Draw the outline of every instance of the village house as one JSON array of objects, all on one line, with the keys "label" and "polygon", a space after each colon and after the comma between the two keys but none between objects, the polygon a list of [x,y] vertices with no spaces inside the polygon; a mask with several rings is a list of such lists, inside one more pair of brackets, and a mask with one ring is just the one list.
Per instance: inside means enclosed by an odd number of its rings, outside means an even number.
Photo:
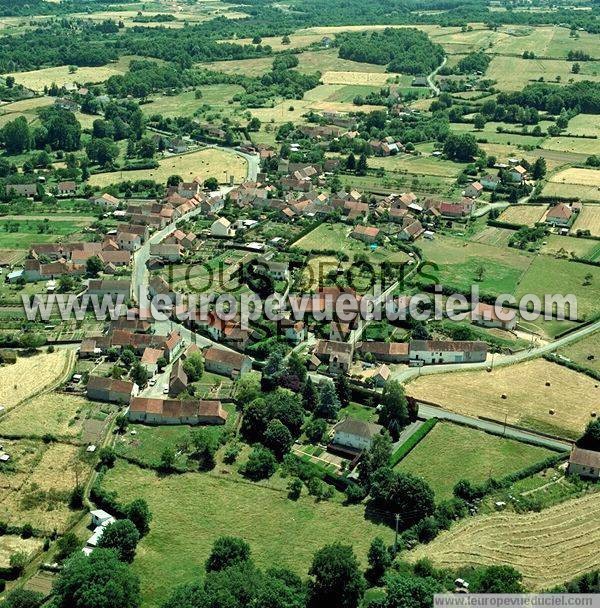
[{"label": "village house", "polygon": [[137,397],[132,399],[128,412],[129,421],[154,424],[176,425],[180,424],[197,425],[201,424],[214,425],[222,425],[226,423],[228,415],[218,400],[184,400],[147,398]]},{"label": "village house", "polygon": [[7,184],[5,187],[5,192],[7,196],[20,196],[32,199],[37,195],[37,184],[33,183],[27,184]]},{"label": "village house", "polygon": [[416,362],[424,365],[429,364],[466,363],[485,362],[487,357],[488,347],[485,342],[477,341],[454,341],[432,340],[411,340],[409,348],[411,362]]},{"label": "village house", "polygon": [[128,404],[131,398],[136,396],[139,391],[138,386],[132,382],[97,376],[90,376],[88,380],[87,389],[87,395],[88,399],[93,400],[114,403]]},{"label": "village house", "polygon": [[89,199],[92,203],[100,205],[104,208],[116,208],[120,205],[120,201],[115,197],[107,193],[105,193],[99,196],[95,196]]},{"label": "village house", "polygon": [[188,377],[183,367],[183,361],[179,358],[172,367],[169,379],[169,396],[174,397],[188,389]]},{"label": "village house", "polygon": [[351,237],[369,244],[375,243],[380,232],[378,228],[360,225],[357,225],[351,233]]},{"label": "village house", "polygon": [[320,361],[328,365],[329,374],[336,375],[349,372],[352,363],[353,349],[353,345],[349,343],[326,340],[318,340],[315,346],[313,353]]},{"label": "village house", "polygon": [[211,235],[219,237],[231,237],[235,236],[235,231],[231,227],[231,223],[227,218],[221,217],[212,224],[210,229]]},{"label": "village house", "polygon": [[383,427],[379,425],[352,418],[347,418],[335,425],[333,430],[334,436],[332,443],[333,448],[338,446],[355,451],[360,452],[367,450],[371,447],[374,437],[382,432]]},{"label": "village house", "polygon": [[517,166],[512,167],[507,171],[508,179],[512,182],[519,183],[523,182],[526,176],[527,172],[525,168],[520,165],[515,165]]},{"label": "village house", "polygon": [[600,479],[600,452],[574,447],[569,458],[568,471],[570,474],[577,475],[580,477],[597,480]]},{"label": "village house", "polygon": [[333,321],[330,325],[329,340],[336,342],[345,342],[349,337],[351,333],[350,325],[347,323]]},{"label": "village house", "polygon": [[569,206],[563,203],[559,203],[553,207],[546,213],[545,223],[554,226],[568,226],[570,223],[573,216],[573,212]]},{"label": "village house", "polygon": [[480,182],[486,190],[494,191],[500,183],[500,178],[496,175],[488,174],[480,178]]},{"label": "village house", "polygon": [[210,347],[204,353],[205,370],[234,378],[241,376],[252,370],[252,363],[251,358],[236,352],[214,347]]},{"label": "village house", "polygon": [[477,181],[466,186],[464,192],[464,196],[472,198],[478,198],[483,192],[484,188],[483,184]]},{"label": "village house", "polygon": [[115,239],[120,249],[127,251],[134,251],[141,247],[142,243],[142,240],[140,235],[128,232],[118,232]]},{"label": "village house", "polygon": [[131,280],[90,279],[88,285],[87,294],[102,297],[106,295],[111,296],[121,296],[125,298],[129,298],[131,291]]},{"label": "village house", "polygon": [[370,369],[365,370],[361,372],[360,377],[363,382],[367,382],[378,388],[383,388],[386,383],[390,377],[391,372],[388,366],[382,363],[380,366]]},{"label": "village house", "polygon": [[280,322],[280,327],[284,334],[286,339],[294,344],[298,344],[302,342],[306,339],[306,329],[304,321],[296,321],[292,319],[282,319]]},{"label": "village house", "polygon": [[181,261],[183,247],[178,244],[157,243],[157,244],[150,244],[150,256],[152,257],[159,258],[165,261],[176,263]]},{"label": "village house", "polygon": [[414,241],[426,231],[419,220],[415,219],[404,226],[398,235],[398,239],[405,241]]},{"label": "village house", "polygon": [[473,209],[473,203],[469,198],[460,202],[442,202],[438,208],[441,215],[445,217],[456,218],[460,218],[469,216]]},{"label": "village house", "polygon": [[158,362],[160,358],[164,356],[164,351],[160,349],[157,349],[150,347],[145,348],[140,361],[141,364],[151,376],[157,375],[158,369]]},{"label": "village house", "polygon": [[471,318],[474,323],[489,328],[498,328],[510,331],[514,330],[517,324],[517,315],[515,310],[504,308],[497,312],[495,306],[481,302],[478,302],[471,314]]}]

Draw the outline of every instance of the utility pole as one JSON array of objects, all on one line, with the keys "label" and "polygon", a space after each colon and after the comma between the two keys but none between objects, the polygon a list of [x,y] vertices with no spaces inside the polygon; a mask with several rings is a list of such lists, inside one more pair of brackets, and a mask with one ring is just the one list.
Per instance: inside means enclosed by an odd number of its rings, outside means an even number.
[{"label": "utility pole", "polygon": [[400,517],[399,514],[395,514],[395,534],[394,549],[394,553],[397,553],[398,539],[399,521]]}]

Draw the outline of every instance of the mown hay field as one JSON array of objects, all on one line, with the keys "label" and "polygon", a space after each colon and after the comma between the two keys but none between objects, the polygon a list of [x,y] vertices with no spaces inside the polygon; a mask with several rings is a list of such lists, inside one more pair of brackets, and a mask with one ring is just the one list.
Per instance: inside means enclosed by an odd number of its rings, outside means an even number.
[{"label": "mown hay field", "polygon": [[150,179],[164,184],[170,175],[179,175],[184,179],[200,176],[202,180],[213,176],[221,183],[227,183],[230,175],[233,175],[235,183],[239,183],[245,179],[247,174],[247,161],[240,156],[214,148],[210,148],[191,153],[166,157],[160,160],[158,168],[150,169],[127,171],[122,172],[118,171],[95,174],[90,177],[89,183],[93,186],[102,187],[125,180],[134,180]]},{"label": "mown hay field", "polygon": [[467,479],[474,483],[481,483],[491,477],[499,478],[545,459],[554,454],[549,450],[488,434],[482,431],[446,422],[439,422],[429,433],[397,466],[398,470],[421,476],[434,490],[437,501],[452,498],[454,485],[461,479]]},{"label": "mown hay field", "polygon": [[578,341],[558,350],[558,354],[564,356],[580,365],[600,372],[600,330]]},{"label": "mown hay field", "polygon": [[589,230],[592,236],[600,236],[600,205],[591,205],[589,204],[584,206],[574,223],[572,228],[572,232],[575,233],[579,230]]},{"label": "mown hay field", "polygon": [[386,84],[389,80],[393,81],[394,75],[385,73],[362,72],[350,71],[327,71],[322,76],[322,82],[325,84],[363,85],[382,86]]},{"label": "mown hay field", "polygon": [[[275,564],[291,569],[302,577],[306,576],[315,551],[324,545],[337,541],[352,545],[361,563],[366,565],[366,555],[372,538],[379,535],[389,544],[393,539],[393,532],[388,526],[375,524],[364,518],[364,506],[342,506],[337,498],[329,501],[317,502],[304,491],[298,502],[287,499],[286,479],[269,480],[269,484],[279,483],[281,489],[238,480],[232,473],[226,476],[215,472],[208,474],[192,473],[163,477],[153,472],[120,461],[107,473],[103,483],[107,490],[116,490],[120,501],[128,502],[134,498],[145,498],[153,515],[152,527],[148,535],[139,543],[133,569],[140,578],[144,606],[151,608],[160,605],[176,586],[196,577],[217,537],[224,535],[238,535],[250,544],[254,560],[261,568]],[[171,567],[165,570],[165,563]]]},{"label": "mown hay field", "polygon": [[571,500],[536,513],[519,514],[506,512],[468,518],[444,532],[428,545],[422,545],[405,555],[411,562],[426,557],[439,567],[498,565],[511,565],[523,574],[525,586],[532,591],[550,588],[600,567],[600,527],[597,522],[600,515],[600,501],[597,493]]},{"label": "mown hay field", "polygon": [[29,357],[20,357],[15,364],[0,367],[0,403],[8,410],[28,398],[57,382],[71,369],[74,358],[74,352],[66,350],[58,350],[53,353],[45,354],[39,354]]},{"label": "mown hay field", "polygon": [[[594,135],[600,138],[600,114],[579,114],[569,120],[567,131],[568,133],[578,135]],[[600,141],[596,140],[596,144],[600,149]]]},{"label": "mown hay field", "polygon": [[542,196],[553,196],[567,198],[577,198],[581,200],[600,201],[600,170],[594,169],[568,168],[551,176],[548,182],[542,192]]},{"label": "mown hay field", "polygon": [[589,377],[543,359],[537,359],[504,367],[497,367],[490,371],[470,371],[422,376],[406,385],[407,394],[416,398],[434,402],[450,411],[474,417],[485,417],[535,430],[548,432],[569,438],[577,438],[591,419],[591,413],[597,410],[600,392],[597,381]]},{"label": "mown hay field", "polygon": [[563,137],[555,137],[549,138],[543,141],[541,148],[545,150],[551,150],[576,153],[587,155],[594,155],[600,153],[600,140],[595,139],[572,137],[565,136]]},{"label": "mown hay field", "polygon": [[600,258],[600,242],[591,239],[581,238],[551,234],[546,237],[545,243],[540,250],[541,253],[552,255],[560,253],[575,257],[588,259],[594,261]]},{"label": "mown hay field", "polygon": [[527,205],[513,205],[505,209],[498,218],[498,221],[524,226],[528,226],[531,227],[542,219],[548,208],[548,206]]}]

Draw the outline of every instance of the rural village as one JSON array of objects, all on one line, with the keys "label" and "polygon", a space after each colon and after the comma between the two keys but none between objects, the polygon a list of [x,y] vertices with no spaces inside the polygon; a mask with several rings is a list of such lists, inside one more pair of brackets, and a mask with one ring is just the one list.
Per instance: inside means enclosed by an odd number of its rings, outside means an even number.
[{"label": "rural village", "polygon": [[[483,0],[345,0],[185,0],[60,0],[0,1],[0,608],[326,608],[429,608],[438,593],[600,593],[600,15],[597,1],[560,3]],[[246,317],[232,303],[276,298],[278,314]],[[363,315],[366,302],[387,303],[382,317]],[[58,303],[68,301],[76,314],[63,315]],[[556,296],[568,296],[564,312]]]}]

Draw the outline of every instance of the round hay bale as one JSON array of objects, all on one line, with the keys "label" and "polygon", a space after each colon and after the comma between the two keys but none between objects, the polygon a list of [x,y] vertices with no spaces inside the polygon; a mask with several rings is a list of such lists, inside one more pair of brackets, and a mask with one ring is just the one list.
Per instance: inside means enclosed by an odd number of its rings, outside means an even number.
[{"label": "round hay bale", "polygon": [[550,415],[554,415],[555,414],[555,410],[554,409],[550,409],[549,412]]},{"label": "round hay bale", "polygon": [[596,411],[592,411],[591,413],[591,417],[595,418],[597,415]]},{"label": "round hay bale", "polygon": [[505,400],[506,398],[507,400],[507,396],[504,392],[501,396],[501,398]]},{"label": "round hay bale", "polygon": [[551,386],[551,384],[548,380],[547,382],[546,380],[545,385],[547,387]]}]

